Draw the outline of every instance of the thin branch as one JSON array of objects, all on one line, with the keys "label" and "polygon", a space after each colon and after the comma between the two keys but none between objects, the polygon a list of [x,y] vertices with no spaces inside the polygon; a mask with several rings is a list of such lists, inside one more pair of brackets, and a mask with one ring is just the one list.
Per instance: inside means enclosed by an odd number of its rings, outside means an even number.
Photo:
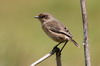
[{"label": "thin branch", "polygon": [[83,25],[84,37],[84,43],[83,41],[84,50],[85,62],[85,66],[91,66],[90,57],[89,44],[88,39],[89,41],[88,34],[88,26],[87,17],[86,4],[86,0],[80,0],[81,8],[82,15]]},{"label": "thin branch", "polygon": [[32,64],[31,65],[31,66],[35,66],[48,58],[54,54],[56,52],[52,53],[54,52],[51,52],[47,54],[38,60]]},{"label": "thin branch", "polygon": [[[60,49],[58,47],[54,47],[52,51],[41,58],[29,66],[36,66],[37,65],[51,56],[55,53],[56,53],[56,56],[57,66],[61,66],[61,59],[60,61],[61,56]],[[58,54],[59,54],[59,55],[58,56]]]},{"label": "thin branch", "polygon": [[62,66],[61,61],[61,52],[59,48],[57,48],[56,53],[56,58],[57,66]]}]

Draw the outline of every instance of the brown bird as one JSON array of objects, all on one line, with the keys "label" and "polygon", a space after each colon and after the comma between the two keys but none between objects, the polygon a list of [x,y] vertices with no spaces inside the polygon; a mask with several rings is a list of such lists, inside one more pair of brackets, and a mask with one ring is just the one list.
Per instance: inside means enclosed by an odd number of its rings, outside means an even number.
[{"label": "brown bird", "polygon": [[56,47],[60,44],[64,42],[65,42],[64,46],[61,48],[61,52],[62,50],[68,41],[69,41],[73,42],[75,46],[79,48],[79,46],[76,41],[72,39],[73,36],[72,35],[69,31],[68,28],[67,28],[59,21],[50,14],[48,13],[42,13],[37,16],[34,17],[38,19],[39,19],[41,23],[42,28],[47,35],[52,39],[57,42],[58,42],[60,43],[55,46]]}]

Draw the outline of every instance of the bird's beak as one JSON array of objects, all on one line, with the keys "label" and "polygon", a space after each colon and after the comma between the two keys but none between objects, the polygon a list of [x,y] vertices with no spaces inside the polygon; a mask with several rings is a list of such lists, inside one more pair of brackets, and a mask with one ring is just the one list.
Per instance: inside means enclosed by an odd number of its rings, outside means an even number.
[{"label": "bird's beak", "polygon": [[39,19],[39,16],[35,16],[33,17]]}]

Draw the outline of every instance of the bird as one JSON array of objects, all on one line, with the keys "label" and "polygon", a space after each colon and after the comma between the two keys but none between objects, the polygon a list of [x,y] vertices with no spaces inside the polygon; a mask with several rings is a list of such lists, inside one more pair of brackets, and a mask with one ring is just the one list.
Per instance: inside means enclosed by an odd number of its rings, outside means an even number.
[{"label": "bird", "polygon": [[64,45],[61,49],[61,52],[63,48],[64,48],[68,41],[74,42],[73,43],[74,45],[79,48],[79,46],[77,42],[71,37],[73,37],[71,33],[70,32],[67,27],[66,27],[58,20],[53,16],[51,14],[43,12],[44,13],[37,14],[39,15],[34,17],[36,18],[40,21],[41,25],[42,28],[45,33],[53,40],[59,43],[54,47],[56,47],[62,43],[66,42],[65,43]]}]

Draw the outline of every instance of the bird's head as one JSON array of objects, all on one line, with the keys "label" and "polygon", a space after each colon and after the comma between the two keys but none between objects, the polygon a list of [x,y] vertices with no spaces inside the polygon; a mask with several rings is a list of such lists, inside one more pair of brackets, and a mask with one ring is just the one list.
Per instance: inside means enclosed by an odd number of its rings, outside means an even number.
[{"label": "bird's head", "polygon": [[44,23],[42,22],[47,22],[49,20],[53,18],[49,13],[41,13],[37,16],[34,17],[40,20],[40,22]]}]

